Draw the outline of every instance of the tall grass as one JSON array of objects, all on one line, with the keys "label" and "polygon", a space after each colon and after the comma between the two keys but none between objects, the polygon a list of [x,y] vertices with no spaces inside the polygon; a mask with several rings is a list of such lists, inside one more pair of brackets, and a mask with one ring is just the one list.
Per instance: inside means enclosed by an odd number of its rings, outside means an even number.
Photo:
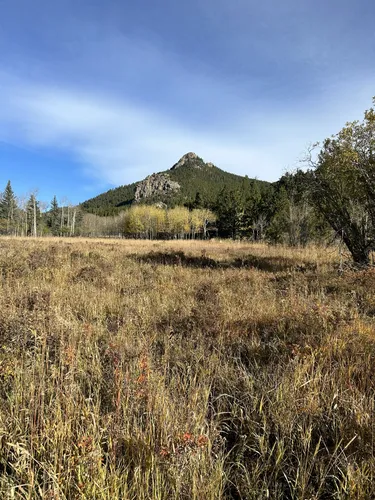
[{"label": "tall grass", "polygon": [[337,253],[318,248],[297,249],[231,242],[176,242],[0,239],[0,492],[2,498],[43,499],[251,499],[374,498],[374,449],[375,271],[337,273]]}]

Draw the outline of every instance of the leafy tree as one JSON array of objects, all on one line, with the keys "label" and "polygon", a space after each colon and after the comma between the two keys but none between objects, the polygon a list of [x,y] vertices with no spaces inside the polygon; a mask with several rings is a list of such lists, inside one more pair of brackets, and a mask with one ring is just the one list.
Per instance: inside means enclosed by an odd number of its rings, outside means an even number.
[{"label": "leafy tree", "polygon": [[179,238],[183,238],[186,234],[190,234],[191,227],[190,224],[190,214],[188,209],[184,207],[176,207],[167,211],[169,233],[173,236]]},{"label": "leafy tree", "polygon": [[[206,237],[208,225],[216,220],[214,215],[209,209],[197,209],[190,211],[185,207],[175,207],[171,209],[162,208],[158,206],[142,205],[136,204],[124,213],[123,226],[125,235],[142,238],[164,238],[168,237],[175,238],[195,238],[198,233]],[[99,227],[103,225],[99,219],[107,219],[95,216],[85,217],[86,227],[89,226],[91,235],[97,230],[97,226],[93,228],[94,224]]]},{"label": "leafy tree", "polygon": [[300,245],[305,246],[308,242],[322,239],[327,236],[327,225],[314,207],[311,200],[312,190],[312,171],[304,172],[300,169],[292,173],[288,173],[282,176],[275,186],[275,193],[273,201],[269,201],[269,208],[273,211],[267,231],[268,236],[272,242],[276,243],[280,242],[294,246]]},{"label": "leafy tree", "polygon": [[313,180],[313,197],[314,203],[330,225],[342,238],[356,263],[368,265],[370,252],[375,249],[375,113],[373,108],[365,112],[363,122],[356,121],[348,123],[338,134],[325,140],[316,162]]},{"label": "leafy tree", "polygon": [[207,236],[207,233],[209,224],[212,224],[216,222],[216,218],[215,214],[211,211],[207,209],[201,209],[196,209],[191,212],[190,216],[191,230],[191,234],[194,239],[197,234],[202,234],[204,240]]},{"label": "leafy tree", "polygon": [[144,210],[143,206],[136,205],[129,210],[126,215],[125,221],[125,225],[124,229],[126,234],[135,236],[140,237],[144,235],[146,231],[145,223],[143,215]]}]

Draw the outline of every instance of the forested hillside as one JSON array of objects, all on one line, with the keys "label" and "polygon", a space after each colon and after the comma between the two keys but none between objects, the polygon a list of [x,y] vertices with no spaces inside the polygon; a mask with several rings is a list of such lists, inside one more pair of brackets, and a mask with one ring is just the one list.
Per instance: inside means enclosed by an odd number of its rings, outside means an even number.
[{"label": "forested hillside", "polygon": [[[137,200],[147,203],[163,202],[169,206],[183,205],[188,206],[194,203],[198,192],[203,205],[209,207],[216,203],[217,198],[222,189],[244,191],[250,182],[256,182],[261,190],[269,188],[269,183],[262,181],[254,181],[247,178],[224,171],[210,163],[206,163],[194,153],[187,153],[171,169],[149,177],[149,195]],[[112,189],[94,198],[87,200],[81,204],[82,209],[86,212],[102,216],[114,215],[136,200],[137,192],[144,181]],[[179,188],[169,192],[167,188],[156,189],[156,181],[161,177],[179,185]]]},{"label": "forested hillside", "polygon": [[84,202],[81,205],[82,209],[87,212],[103,216],[112,215],[119,212],[122,209],[133,202],[136,188],[136,184],[134,182],[133,184],[121,186],[110,190]]}]

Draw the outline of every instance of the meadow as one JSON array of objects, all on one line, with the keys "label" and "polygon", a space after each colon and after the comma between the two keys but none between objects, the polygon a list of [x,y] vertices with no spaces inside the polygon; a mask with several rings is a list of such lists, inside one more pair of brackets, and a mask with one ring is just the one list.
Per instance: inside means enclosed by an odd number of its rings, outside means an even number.
[{"label": "meadow", "polygon": [[375,498],[375,453],[374,449],[375,269],[340,271],[338,248],[294,248],[222,241],[168,241],[5,238],[0,239],[0,497],[6,499],[122,499],[147,500],[288,499]]}]

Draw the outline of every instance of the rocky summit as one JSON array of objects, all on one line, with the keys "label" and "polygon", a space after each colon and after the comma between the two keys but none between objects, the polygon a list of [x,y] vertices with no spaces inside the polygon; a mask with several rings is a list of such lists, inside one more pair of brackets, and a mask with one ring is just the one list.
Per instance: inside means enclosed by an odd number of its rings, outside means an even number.
[{"label": "rocky summit", "polygon": [[171,167],[171,170],[174,170],[180,168],[184,166],[191,166],[195,168],[202,168],[203,165],[205,165],[204,161],[197,154],[193,152],[190,152],[181,157],[181,158],[176,164]]}]

